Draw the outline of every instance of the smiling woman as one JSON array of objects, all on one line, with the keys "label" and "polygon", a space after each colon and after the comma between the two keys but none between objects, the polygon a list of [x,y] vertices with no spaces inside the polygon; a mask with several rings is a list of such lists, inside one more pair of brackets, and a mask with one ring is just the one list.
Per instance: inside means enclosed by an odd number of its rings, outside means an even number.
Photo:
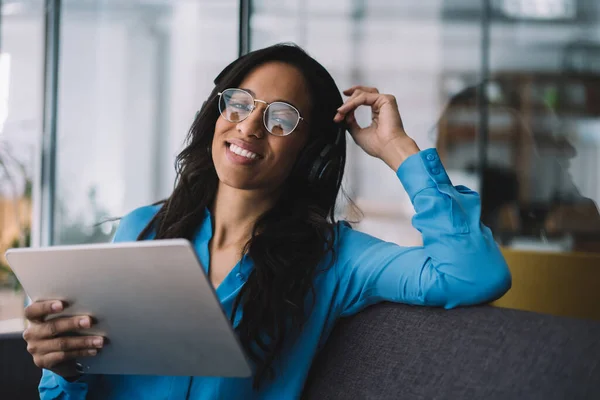
[{"label": "smiling woman", "polygon": [[[178,155],[177,184],[171,195],[162,202],[134,210],[122,220],[114,241],[185,238],[191,241],[242,344],[253,364],[253,378],[243,379],[216,377],[79,376],[74,360],[78,356],[95,356],[105,343],[105,338],[84,336],[55,339],[57,335],[89,328],[93,321],[86,315],[46,321],[47,315],[62,311],[66,305],[59,301],[38,302],[29,306],[25,312],[31,324],[24,335],[36,364],[45,369],[40,386],[41,398],[97,398],[168,397],[197,399],[246,398],[282,399],[299,397],[313,358],[338,319],[355,313],[376,302],[387,301],[449,308],[486,302],[500,297],[510,287],[511,279],[507,266],[489,231],[479,220],[480,204],[478,195],[464,186],[453,187],[434,149],[420,150],[404,130],[395,97],[371,87],[355,86],[344,91],[345,103],[331,75],[318,62],[295,45],[277,45],[249,53],[229,65],[215,80],[215,86],[191,127],[185,149]],[[360,149],[386,163],[402,182],[415,207],[414,226],[423,233],[424,247],[402,247],[353,230],[348,223],[335,220],[334,213],[343,175],[346,157],[345,126]],[[365,106],[372,111],[371,126],[360,127],[354,116],[355,109]]]},{"label": "smiling woman", "polygon": [[[222,117],[217,120],[212,147],[214,164],[220,181],[229,186],[248,189],[262,188],[268,191],[278,190],[289,174],[301,150],[305,146],[308,136],[308,125],[299,123],[301,113],[308,116],[310,109],[310,96],[307,85],[301,71],[295,67],[281,62],[269,62],[254,70],[242,81],[240,87],[249,88],[244,91],[237,89],[227,89],[221,97],[220,108]],[[256,100],[251,93],[259,97],[266,100]],[[301,112],[290,104],[297,104]]]}]

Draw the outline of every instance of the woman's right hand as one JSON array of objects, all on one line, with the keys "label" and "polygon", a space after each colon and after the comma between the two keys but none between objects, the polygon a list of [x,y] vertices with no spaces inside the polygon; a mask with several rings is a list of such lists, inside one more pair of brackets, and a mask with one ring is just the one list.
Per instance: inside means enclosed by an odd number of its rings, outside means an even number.
[{"label": "woman's right hand", "polygon": [[25,317],[30,323],[28,328],[23,332],[23,337],[27,343],[27,350],[33,357],[34,363],[40,368],[49,370],[67,379],[78,376],[75,358],[95,356],[104,343],[104,338],[97,336],[64,336],[90,328],[92,323],[90,316],[82,316],[59,318],[46,320],[48,316],[64,311],[64,304],[60,301],[41,301],[30,304],[25,310]]}]

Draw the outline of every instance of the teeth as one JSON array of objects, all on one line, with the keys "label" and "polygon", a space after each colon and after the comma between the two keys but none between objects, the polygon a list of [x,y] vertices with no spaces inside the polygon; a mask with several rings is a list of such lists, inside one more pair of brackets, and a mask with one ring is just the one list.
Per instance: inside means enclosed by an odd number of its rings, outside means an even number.
[{"label": "teeth", "polygon": [[244,149],[234,144],[230,144],[230,151],[231,151],[236,154],[250,159],[255,159],[259,158],[257,154]]}]

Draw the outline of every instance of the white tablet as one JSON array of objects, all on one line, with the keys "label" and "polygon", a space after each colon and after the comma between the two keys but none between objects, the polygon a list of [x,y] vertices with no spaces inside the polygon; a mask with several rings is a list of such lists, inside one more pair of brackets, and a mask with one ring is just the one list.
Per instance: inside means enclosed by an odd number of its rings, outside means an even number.
[{"label": "white tablet", "polygon": [[6,255],[9,264],[32,301],[57,299],[66,301],[69,305],[61,315],[91,315],[97,323],[84,333],[105,336],[109,341],[97,356],[76,360],[83,365],[83,373],[101,374],[168,375],[242,377],[251,376],[251,370],[246,356],[190,243],[182,239],[103,244],[63,246],[9,250]]}]

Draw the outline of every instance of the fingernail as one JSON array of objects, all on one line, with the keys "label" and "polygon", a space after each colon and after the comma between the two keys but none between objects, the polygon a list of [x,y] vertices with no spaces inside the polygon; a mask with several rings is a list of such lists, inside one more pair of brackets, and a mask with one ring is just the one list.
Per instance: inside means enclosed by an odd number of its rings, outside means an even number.
[{"label": "fingernail", "polygon": [[90,326],[90,320],[87,318],[83,318],[79,320],[79,324],[81,328],[89,328]]},{"label": "fingernail", "polygon": [[93,340],[93,345],[97,347],[101,347],[103,343],[103,339],[101,338],[97,338]]},{"label": "fingernail", "polygon": [[56,312],[61,311],[63,307],[61,302],[55,302],[51,305],[51,309]]},{"label": "fingernail", "polygon": [[92,356],[95,356],[97,354],[97,350],[93,349],[89,350],[88,349],[88,354]]}]

